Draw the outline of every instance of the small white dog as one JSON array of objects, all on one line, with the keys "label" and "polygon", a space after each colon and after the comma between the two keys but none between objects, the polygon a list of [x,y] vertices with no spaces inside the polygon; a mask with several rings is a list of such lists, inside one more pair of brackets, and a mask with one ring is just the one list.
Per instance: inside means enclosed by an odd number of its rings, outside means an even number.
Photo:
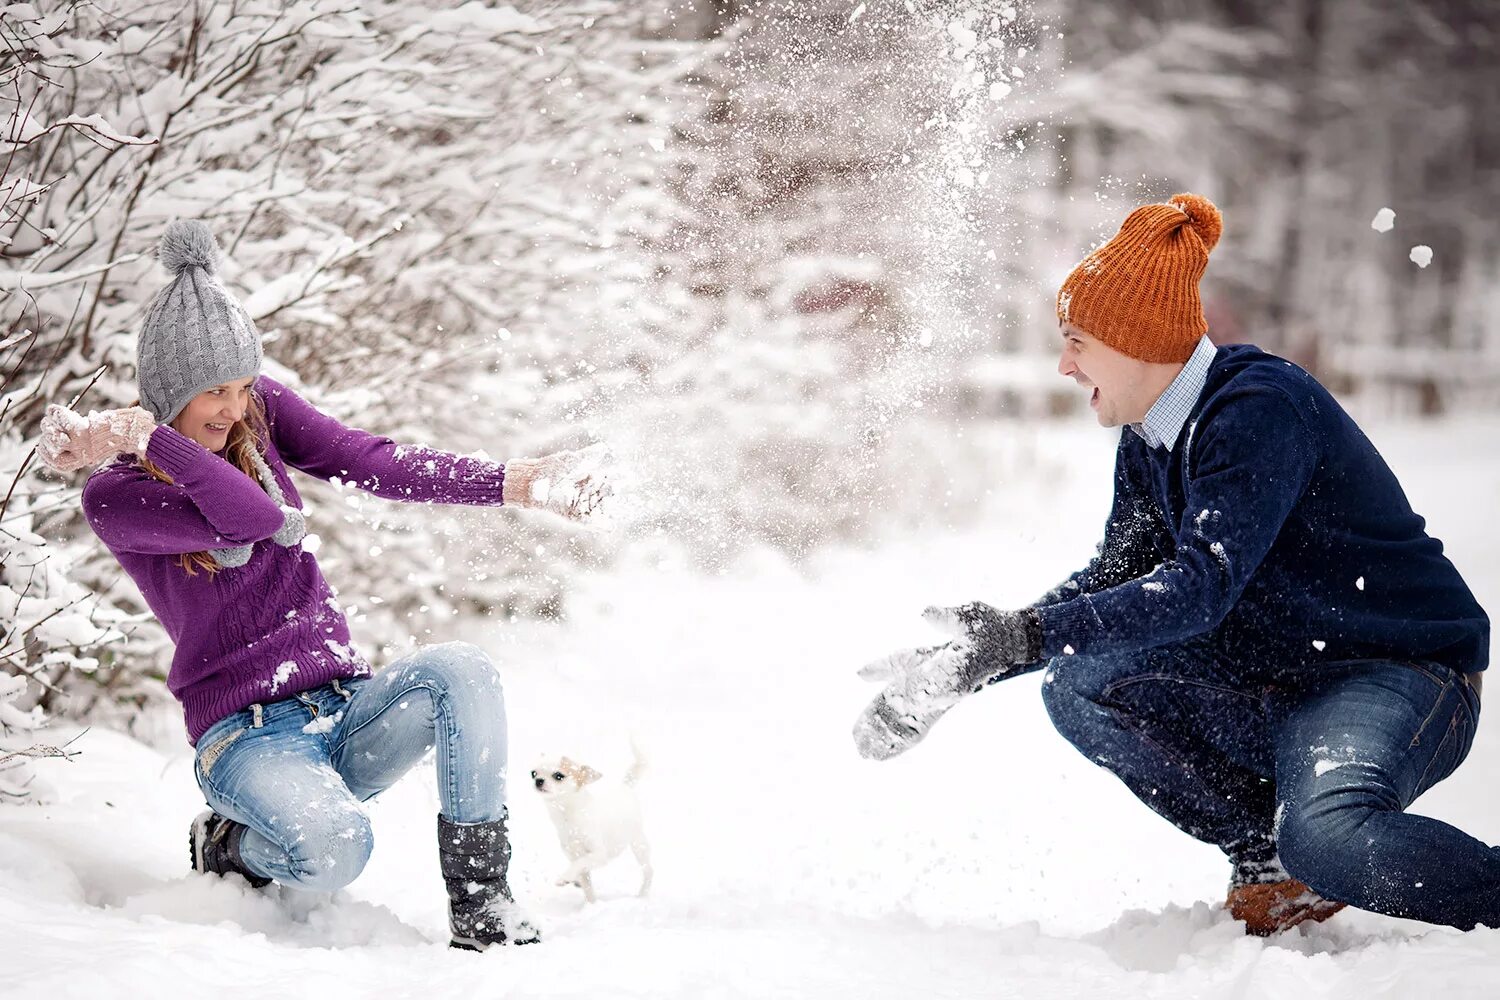
[{"label": "small white dog", "polygon": [[641,897],[648,894],[653,876],[649,847],[643,830],[640,806],[634,787],[645,766],[639,749],[632,744],[635,760],[622,781],[605,779],[599,771],[565,757],[540,761],[530,774],[535,787],[546,802],[563,850],[571,863],[555,884],[581,886],[587,902],[596,901],[591,872],[621,855],[628,846],[642,869]]}]

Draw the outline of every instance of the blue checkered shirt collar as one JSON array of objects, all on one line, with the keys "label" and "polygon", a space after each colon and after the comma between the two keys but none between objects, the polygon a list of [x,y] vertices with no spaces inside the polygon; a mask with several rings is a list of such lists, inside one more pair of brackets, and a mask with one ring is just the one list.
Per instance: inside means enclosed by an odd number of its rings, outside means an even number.
[{"label": "blue checkered shirt collar", "polygon": [[1211,365],[1216,354],[1216,348],[1205,334],[1199,341],[1183,369],[1152,406],[1141,423],[1127,425],[1154,448],[1173,448],[1190,413],[1200,397]]}]

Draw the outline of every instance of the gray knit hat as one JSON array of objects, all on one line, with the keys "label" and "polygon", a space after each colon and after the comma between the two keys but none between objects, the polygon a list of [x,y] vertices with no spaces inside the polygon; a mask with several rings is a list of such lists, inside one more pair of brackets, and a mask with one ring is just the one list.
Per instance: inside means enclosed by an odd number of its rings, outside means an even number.
[{"label": "gray knit hat", "polygon": [[137,356],[137,380],[142,405],[161,424],[170,423],[197,394],[225,382],[259,375],[262,355],[259,335],[245,310],[215,277],[220,255],[211,231],[200,221],[176,221],[167,226],[156,253],[159,261],[172,275],[172,281],[153,299],[140,332]]}]

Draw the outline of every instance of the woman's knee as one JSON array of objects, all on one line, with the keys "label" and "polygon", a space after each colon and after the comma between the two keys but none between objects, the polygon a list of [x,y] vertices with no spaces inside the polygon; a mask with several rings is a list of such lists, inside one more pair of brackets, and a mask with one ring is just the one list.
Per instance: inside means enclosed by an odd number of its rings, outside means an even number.
[{"label": "woman's knee", "polygon": [[472,643],[457,640],[435,645],[424,651],[426,655],[415,657],[403,667],[411,680],[432,688],[438,692],[448,692],[481,685],[499,691],[501,687],[499,674],[489,655],[480,647]]},{"label": "woman's knee", "polygon": [[360,810],[345,811],[331,822],[305,825],[288,851],[288,864],[298,886],[305,889],[330,892],[348,885],[363,871],[373,850],[373,833],[368,817]]}]

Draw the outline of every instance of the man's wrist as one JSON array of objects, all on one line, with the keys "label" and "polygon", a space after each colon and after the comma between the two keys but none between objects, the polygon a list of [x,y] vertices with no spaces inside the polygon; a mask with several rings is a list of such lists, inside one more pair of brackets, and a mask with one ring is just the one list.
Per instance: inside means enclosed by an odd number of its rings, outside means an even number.
[{"label": "man's wrist", "polygon": [[1017,662],[1032,663],[1042,659],[1043,636],[1040,612],[1034,607],[1028,607],[1023,609],[1018,613],[1021,617],[1024,631],[1025,653],[1024,658]]},{"label": "man's wrist", "polygon": [[1040,616],[1033,607],[1016,611],[995,611],[987,630],[989,634],[977,650],[966,679],[968,687],[974,689],[1015,672],[1015,668],[1038,661],[1041,654],[1041,631]]}]

